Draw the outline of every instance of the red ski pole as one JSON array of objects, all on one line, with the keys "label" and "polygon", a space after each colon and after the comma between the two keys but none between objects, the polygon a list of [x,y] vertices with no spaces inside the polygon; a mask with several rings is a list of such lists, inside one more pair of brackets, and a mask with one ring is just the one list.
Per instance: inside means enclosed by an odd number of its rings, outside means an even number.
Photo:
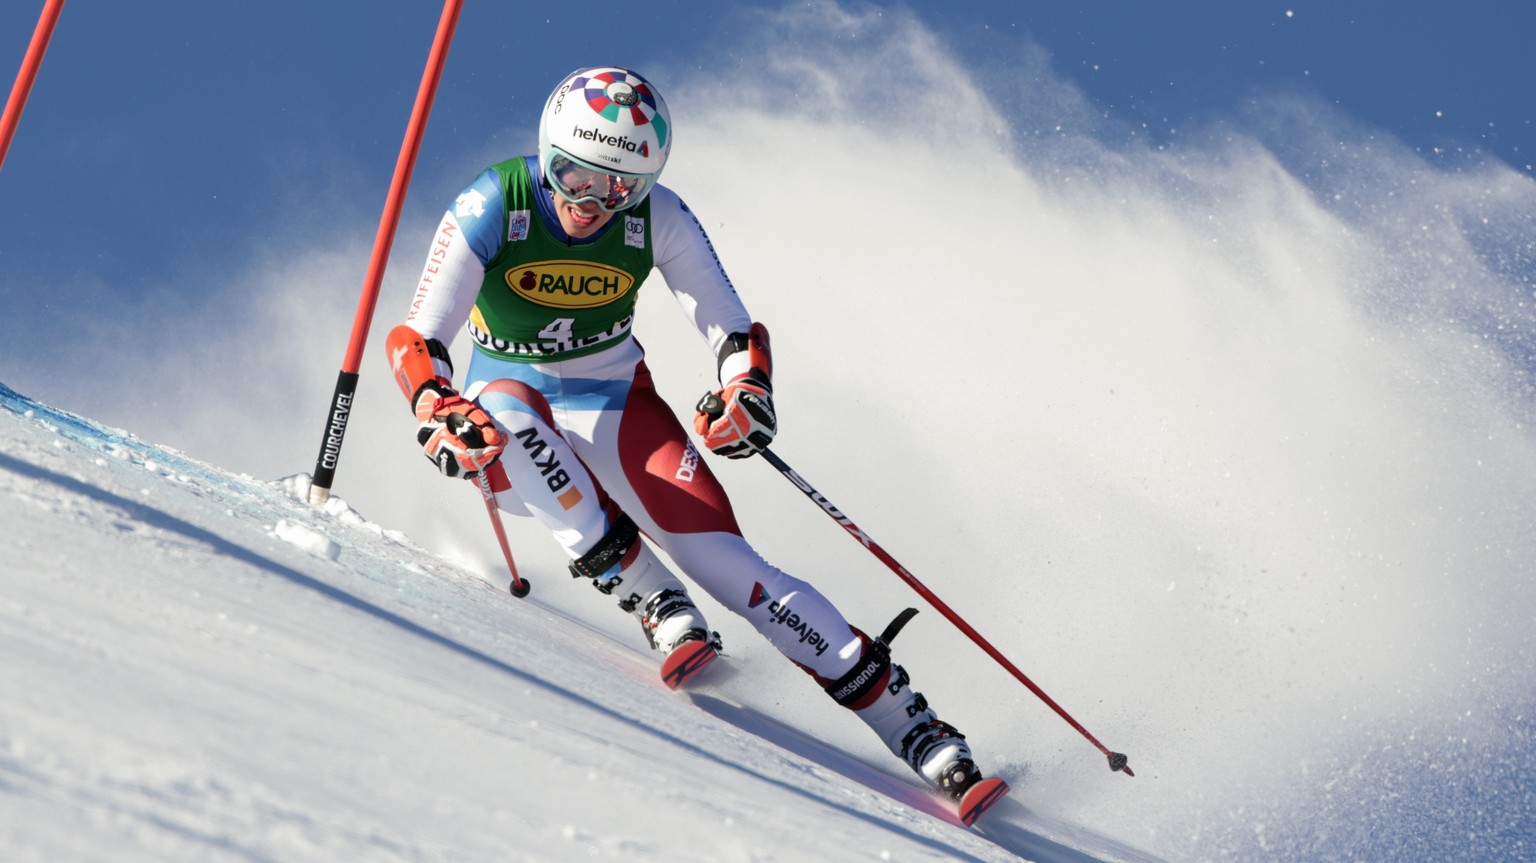
[{"label": "red ski pole", "polygon": [[356,393],[363,350],[376,306],[383,275],[422,138],[462,5],[462,0],[446,0],[434,41],[419,89],[376,236],[348,347],[330,405],[310,491],[311,503],[318,506],[326,503],[333,485],[340,452]]},{"label": "red ski pole", "polygon": [[47,0],[3,113],[0,117],[0,167],[3,163],[19,122],[20,116],[28,98],[64,4],[64,0]]},{"label": "red ski pole", "polygon": [[1126,755],[1109,750],[946,604],[934,594],[785,462],[770,450],[764,449],[760,454],[802,492],[936,609],[1107,757],[1110,769],[1134,777]]},{"label": "red ski pole", "polygon": [[519,575],[505,530],[500,511],[496,504],[489,471],[497,471],[503,482],[507,482],[504,468],[498,462],[485,470],[478,472],[476,484],[481,493],[512,580],[509,591],[518,598],[526,597],[530,591],[530,583]]}]

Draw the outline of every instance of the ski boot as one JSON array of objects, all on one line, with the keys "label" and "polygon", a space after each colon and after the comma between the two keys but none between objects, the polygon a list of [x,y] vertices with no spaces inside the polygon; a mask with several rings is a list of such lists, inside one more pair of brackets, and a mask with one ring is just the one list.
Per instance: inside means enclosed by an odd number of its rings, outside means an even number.
[{"label": "ski boot", "polygon": [[911,689],[908,673],[890,660],[890,642],[916,611],[908,608],[887,627],[880,637],[868,642],[857,666],[825,690],[839,703],[852,710],[877,734],[885,745],[936,791],[959,805],[961,819],[968,825],[1007,792],[1008,786],[999,779],[984,778],[961,731],[939,719],[922,694]]},{"label": "ski boot", "polygon": [[874,730],[891,751],[934,788],[951,799],[958,800],[982,777],[963,734],[950,724],[939,719],[922,694],[911,689],[909,678],[903,666],[891,664],[888,681],[872,704],[855,713]]},{"label": "ski boot", "polygon": [[690,598],[685,587],[642,540],[637,526],[628,516],[620,514],[604,537],[586,554],[571,563],[570,568],[573,577],[588,578],[600,593],[620,596],[619,607],[637,618],[650,647],[663,655],[662,679],[669,688],[677,688],[695,676],[718,657],[721,649],[720,636],[709,629],[702,613]]},{"label": "ski boot", "polygon": [[722,646],[719,634],[708,630],[698,609],[682,589],[665,588],[656,593],[644,604],[644,611],[638,614],[642,628],[653,649],[661,650],[664,657],[661,669],[662,681],[670,688],[676,689],[690,681],[719,656]]}]

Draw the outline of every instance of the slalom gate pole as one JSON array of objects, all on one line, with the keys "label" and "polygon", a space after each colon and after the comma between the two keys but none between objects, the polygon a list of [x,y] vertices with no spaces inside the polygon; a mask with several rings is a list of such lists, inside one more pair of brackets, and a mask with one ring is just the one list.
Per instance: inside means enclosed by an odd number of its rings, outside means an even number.
[{"label": "slalom gate pole", "polygon": [[505,560],[511,576],[510,593],[519,598],[526,597],[530,591],[530,583],[520,577],[509,545],[500,511],[496,504],[489,472],[495,469],[506,482],[505,470],[498,461],[490,467],[478,473],[476,484],[480,491]]},{"label": "slalom gate pole", "polygon": [[47,0],[4,110],[0,117],[0,166],[2,166],[19,122],[20,116],[28,98],[64,4],[64,0]]},{"label": "slalom gate pole", "polygon": [[766,460],[819,507],[974,642],[1107,757],[1110,769],[1133,777],[1126,755],[1109,750],[956,613],[934,594],[776,454],[766,448],[761,453]]},{"label": "slalom gate pole", "polygon": [[329,497],[355,398],[363,350],[376,306],[383,275],[425,128],[462,6],[462,0],[446,0],[426,68],[423,75],[374,243],[371,257],[355,316],[349,344],[330,405],[310,491],[310,503],[322,506]]}]

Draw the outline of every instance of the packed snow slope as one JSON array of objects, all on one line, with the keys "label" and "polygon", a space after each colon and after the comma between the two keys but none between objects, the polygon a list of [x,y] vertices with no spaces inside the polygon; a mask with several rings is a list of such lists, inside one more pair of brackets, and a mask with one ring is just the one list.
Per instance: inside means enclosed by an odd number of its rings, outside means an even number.
[{"label": "packed snow slope", "polygon": [[802,731],[773,718],[776,699],[747,675],[756,659],[729,659],[690,696],[665,690],[637,632],[625,644],[540,605],[538,594],[566,586],[547,573],[524,602],[366,520],[336,497],[320,512],[295,498],[307,488],[302,476],[275,483],[238,476],[38,403],[0,385],[0,507],[5,584],[0,603],[0,689],[0,842],[6,861],[563,861],[575,859],[769,861],[844,860],[1143,860],[1151,858],[1005,801],[972,833],[886,759],[846,754],[818,740],[821,726],[848,722],[809,682],[792,696]]}]

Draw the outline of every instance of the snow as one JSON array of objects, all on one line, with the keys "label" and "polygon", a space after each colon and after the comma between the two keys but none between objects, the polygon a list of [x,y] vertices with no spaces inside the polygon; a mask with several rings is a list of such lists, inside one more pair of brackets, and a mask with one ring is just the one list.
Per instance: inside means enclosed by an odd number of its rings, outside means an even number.
[{"label": "snow", "polygon": [[[728,655],[689,696],[666,690],[640,637],[619,641],[539,602],[540,593],[560,588],[551,574],[523,601],[360,517],[338,497],[318,511],[302,501],[305,477],[267,482],[241,477],[0,389],[0,507],[6,575],[0,621],[5,699],[0,705],[0,841],[7,861],[442,860],[1009,860],[1140,860],[1152,858],[1080,828],[1051,821],[1010,800],[998,806],[977,832],[965,829],[892,760],[847,754],[817,738],[815,724],[853,719],[828,710],[802,729],[775,718],[774,698],[751,680],[750,665]],[[826,700],[810,685],[794,698]]]},{"label": "snow", "polygon": [[273,534],[276,538],[302,549],[314,555],[333,560],[340,555],[340,545],[319,532],[305,525],[279,519],[273,530]]}]

